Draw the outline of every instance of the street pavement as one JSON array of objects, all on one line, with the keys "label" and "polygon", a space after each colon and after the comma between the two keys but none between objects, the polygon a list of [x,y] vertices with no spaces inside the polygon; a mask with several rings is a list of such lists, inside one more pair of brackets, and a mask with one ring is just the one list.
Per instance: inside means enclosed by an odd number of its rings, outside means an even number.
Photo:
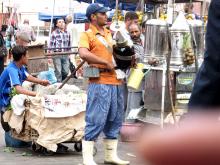
[{"label": "street pavement", "polygon": [[[56,154],[52,156],[44,156],[31,150],[31,148],[19,149],[16,148],[14,152],[9,152],[7,148],[5,147],[4,138],[4,132],[1,127],[0,130],[0,165],[82,165],[82,157],[81,153],[74,151],[74,144],[66,144],[69,148],[69,149],[68,153],[62,154]],[[131,165],[144,165],[138,158],[138,154],[135,153],[135,145],[134,143],[120,142],[118,148],[118,152],[121,158],[126,159],[124,160],[129,160]],[[96,161],[98,165],[104,165],[104,151],[102,143],[102,138],[100,138],[97,143],[96,145],[97,149],[97,153],[95,157],[95,161]]]},{"label": "street pavement", "polygon": [[[52,156],[43,156],[43,155],[39,153],[35,153],[31,148],[26,148],[20,149],[16,148],[15,147],[14,152],[9,152],[7,148],[5,147],[4,136],[4,132],[0,125],[0,165],[83,165],[82,162],[82,156],[81,152],[76,152],[74,149],[74,144],[63,144],[69,147],[68,153],[62,154],[56,154]],[[135,144],[133,143],[123,142],[119,142],[118,150],[118,154],[122,159],[130,161],[130,165],[144,165],[144,163],[140,161],[139,157],[138,159],[138,154],[135,153]],[[104,150],[102,142],[102,138],[100,137],[96,144],[97,152],[97,153],[94,158],[97,164],[100,165],[104,165]],[[69,84],[73,84],[78,86],[83,89],[86,88],[81,80],[70,79]]]}]

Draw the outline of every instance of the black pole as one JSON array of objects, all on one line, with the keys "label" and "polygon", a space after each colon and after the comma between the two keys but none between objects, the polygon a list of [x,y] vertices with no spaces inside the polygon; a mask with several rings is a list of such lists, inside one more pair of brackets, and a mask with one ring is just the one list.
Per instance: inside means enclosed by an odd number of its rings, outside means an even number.
[{"label": "black pole", "polygon": [[82,61],[77,67],[74,71],[72,71],[70,75],[67,77],[59,87],[58,89],[61,89],[69,80],[73,75],[75,75],[76,72],[82,67],[85,62],[86,61]]}]

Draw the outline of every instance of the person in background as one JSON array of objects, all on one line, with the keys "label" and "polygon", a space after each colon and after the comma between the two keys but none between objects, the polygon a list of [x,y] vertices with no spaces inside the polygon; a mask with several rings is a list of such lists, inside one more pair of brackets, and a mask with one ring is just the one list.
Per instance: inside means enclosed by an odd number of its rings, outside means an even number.
[{"label": "person in background", "polygon": [[[71,39],[71,43],[72,45],[70,46],[78,48],[79,37],[79,33],[77,29],[74,25],[73,23],[73,19],[72,15],[67,15],[65,19],[66,25],[66,30],[70,33]],[[75,49],[73,49],[77,51],[79,50]]]},{"label": "person in background", "polygon": [[[125,29],[126,30],[122,31],[122,35],[124,35],[127,39],[128,37],[128,45],[132,45],[133,44],[131,40],[130,41],[130,37],[129,30],[128,29],[131,24],[138,24],[138,16],[136,12],[130,11],[125,14],[125,19],[124,21],[125,25]],[[127,84],[125,80],[123,84],[124,100],[124,109],[126,112],[127,108],[128,92]],[[125,74],[127,71],[128,70],[124,70]]]},{"label": "person in background", "polygon": [[6,30],[5,37],[6,35],[6,41],[5,39],[6,43],[6,47],[8,51],[8,56],[6,60],[6,63],[10,62],[12,60],[11,57],[12,59],[11,50],[12,47],[15,43],[15,34],[17,29],[15,20],[11,19],[9,22],[9,24]]},{"label": "person in background", "polygon": [[[63,18],[58,18],[57,20],[56,18],[55,25],[56,29],[52,32],[49,45],[49,48],[51,48],[50,52],[66,52],[71,50],[71,38],[69,33],[66,29],[65,24],[65,22]],[[57,80],[57,82],[61,82],[68,76],[69,70],[69,56],[67,55],[58,55],[57,57],[53,58],[54,67],[55,69],[55,73]]]},{"label": "person in background", "polygon": [[131,24],[138,24],[138,16],[136,12],[130,11],[126,13],[125,16],[125,25],[127,32],[127,34],[128,32],[129,34],[128,29]]},{"label": "person in background", "polygon": [[113,63],[113,56],[112,51],[108,50],[111,48],[112,50],[112,39],[111,32],[104,27],[107,23],[107,14],[106,16],[107,9],[95,3],[89,5],[86,11],[86,15],[90,23],[90,27],[86,32],[82,33],[80,38],[79,45],[79,51],[80,57],[84,60],[89,64],[89,68],[99,70],[100,74],[98,77],[94,78],[93,75],[90,75],[88,89],[86,115],[85,119],[86,123],[84,140],[82,141],[83,155],[83,164],[86,165],[96,165],[96,164],[93,158],[93,153],[94,143],[102,131],[105,135],[104,143],[105,153],[105,163],[111,164],[126,165],[130,163],[120,159],[117,155],[117,148],[119,132],[122,125],[124,114],[124,106],[122,86],[122,80],[117,79],[116,74]]},{"label": "person in background", "polygon": [[[71,45],[72,43],[71,47],[75,47],[70,49],[74,52],[78,52],[79,35],[79,33],[77,29],[74,25],[73,23],[73,19],[72,15],[67,15],[65,19],[66,25],[66,30],[70,33],[71,39]],[[70,61],[69,67],[70,65],[70,70],[72,73],[75,69],[75,65],[78,65],[78,62],[79,56],[75,54],[74,55],[70,55],[70,59],[69,63]],[[77,76],[81,76],[77,74],[83,69],[81,68],[76,72]],[[75,74],[73,77],[76,78],[77,78]]]},{"label": "person in background", "polygon": [[9,21],[9,23],[8,27],[6,31],[6,46],[8,50],[11,49],[11,48],[15,41],[15,36],[16,30],[17,30],[15,21],[13,19]]},{"label": "person in background", "polygon": [[200,17],[195,13],[193,11],[194,6],[193,3],[186,3],[184,6],[184,10],[186,18],[187,19],[193,20],[196,19],[200,19]]},{"label": "person in background", "polygon": [[[130,11],[126,13],[125,16],[124,22],[125,26],[125,30],[122,30],[120,31],[122,35],[126,38],[128,38],[128,44],[128,45],[132,45],[132,43],[129,39],[130,39],[130,35],[128,29],[128,27],[132,24],[138,24],[138,16],[136,12]],[[115,40],[115,35],[113,37]]]},{"label": "person in background", "polygon": [[22,32],[26,32],[28,34],[28,38],[30,42],[32,41],[36,41],[36,37],[33,29],[29,24],[29,20],[28,19],[24,19],[24,21],[22,25],[18,27],[18,31]]},{"label": "person in background", "polygon": [[135,51],[135,55],[136,63],[141,63],[143,62],[144,54],[144,36],[142,35],[142,31],[140,26],[137,24],[132,24],[128,27],[128,31],[133,42],[134,49]]},{"label": "person in background", "polygon": [[26,31],[17,31],[15,37],[15,43],[14,47],[15,45],[28,46],[30,44],[30,40],[29,35]]},{"label": "person in background", "polygon": [[4,39],[2,34],[0,32],[0,74],[3,72],[4,68],[4,63],[6,60],[8,52],[6,47],[5,44]]},{"label": "person in background", "polygon": [[13,60],[6,68],[2,73],[0,77],[0,84],[1,88],[0,93],[0,104],[1,118],[1,122],[2,126],[5,131],[5,138],[6,146],[9,147],[27,147],[31,144],[12,138],[10,134],[10,128],[6,122],[4,122],[3,117],[4,113],[8,110],[10,103],[11,98],[10,95],[14,90],[18,94],[23,94],[31,96],[36,96],[37,92],[27,90],[22,87],[22,83],[26,80],[31,82],[45,86],[49,85],[49,81],[47,80],[41,80],[32,76],[26,71],[25,66],[28,62],[27,50],[28,49],[23,46],[19,45],[15,45],[12,49]]},{"label": "person in background", "polygon": [[[125,25],[125,29],[120,31],[120,33],[125,37],[123,38],[128,38],[128,45],[132,45],[133,44],[130,39],[130,35],[128,29],[128,27],[132,24],[138,24],[138,17],[137,13],[132,11],[128,11],[125,15],[124,23]],[[116,37],[115,34],[116,36],[116,32],[113,36],[114,41]]]},{"label": "person in background", "polygon": [[[143,63],[144,55],[144,38],[142,34],[141,27],[137,24],[131,24],[128,28],[129,33],[131,38],[133,42],[133,45],[135,53],[135,59],[136,63]],[[128,116],[129,112],[133,109],[135,109],[140,108],[143,102],[142,96],[143,96],[142,92],[144,84],[145,83],[143,83],[140,88],[141,89],[136,90],[128,89],[128,100],[127,104],[126,117]],[[130,120],[125,120],[128,121]]]}]

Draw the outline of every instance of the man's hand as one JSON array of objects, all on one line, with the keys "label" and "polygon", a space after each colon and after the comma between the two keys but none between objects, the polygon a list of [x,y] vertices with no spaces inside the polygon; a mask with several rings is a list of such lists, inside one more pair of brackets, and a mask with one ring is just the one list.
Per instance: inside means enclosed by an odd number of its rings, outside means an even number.
[{"label": "man's hand", "polygon": [[42,81],[38,84],[45,86],[51,85],[49,84],[51,83],[47,80],[40,80]]},{"label": "man's hand", "polygon": [[151,58],[148,60],[148,64],[153,66],[157,66],[159,64],[159,60],[155,58]]},{"label": "man's hand", "polygon": [[131,63],[131,67],[136,68],[137,65],[135,55],[133,55],[132,58]]},{"label": "man's hand", "polygon": [[106,69],[111,70],[115,69],[114,68],[114,65],[112,63],[106,62],[105,66],[106,64]]}]

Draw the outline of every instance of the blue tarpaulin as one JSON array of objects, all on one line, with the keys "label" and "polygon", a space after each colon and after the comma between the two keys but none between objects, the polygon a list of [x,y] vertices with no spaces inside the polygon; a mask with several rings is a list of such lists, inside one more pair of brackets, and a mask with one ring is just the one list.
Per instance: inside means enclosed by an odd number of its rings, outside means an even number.
[{"label": "blue tarpaulin", "polygon": [[[121,10],[125,10],[129,11],[133,10],[133,12],[136,8],[137,4],[131,3],[119,3],[119,9]],[[115,9],[115,0],[95,0],[95,3],[99,3],[105,5],[103,6],[108,7],[112,9]],[[78,0],[76,1],[81,2],[92,3],[92,0]]]},{"label": "blue tarpaulin", "polygon": [[[73,14],[74,22],[75,23],[79,23],[86,22],[87,20],[86,14],[84,13],[75,13]],[[38,19],[42,21],[49,22],[51,21],[52,14],[48,13],[44,13],[40,12],[39,14],[38,12]],[[68,15],[66,14],[55,14],[53,17],[54,20],[58,18],[64,18]],[[112,12],[109,13],[109,18],[112,18],[114,13]]]},{"label": "blue tarpaulin", "polygon": [[[42,21],[50,22],[51,20],[51,18],[52,14],[48,13],[44,13],[40,12],[38,14],[38,19]],[[60,15],[55,14],[53,17],[53,19],[62,18],[66,18],[64,17],[68,14],[58,14]]]},{"label": "blue tarpaulin", "polygon": [[[74,13],[73,16],[74,20],[77,24],[77,22],[82,22],[87,20],[87,18],[85,14],[86,13]],[[48,13],[44,13],[40,12],[38,14],[38,19],[42,21],[49,22],[51,21],[52,14]],[[58,18],[64,18],[68,15],[66,14],[56,14],[53,16],[53,20],[57,19]]]},{"label": "blue tarpaulin", "polygon": [[87,20],[86,14],[84,13],[74,13],[74,14],[73,18],[74,16],[74,21],[80,21]]},{"label": "blue tarpaulin", "polygon": [[[139,0],[119,0],[119,10],[134,11],[135,11],[139,3]],[[103,4],[106,7],[108,7],[112,9],[115,9],[115,0],[94,0],[95,3]],[[153,9],[152,1],[151,3],[147,3],[146,6],[146,12],[148,11],[152,11]],[[76,0],[79,2],[92,3],[92,0]],[[146,0],[145,1],[146,3]]]}]

